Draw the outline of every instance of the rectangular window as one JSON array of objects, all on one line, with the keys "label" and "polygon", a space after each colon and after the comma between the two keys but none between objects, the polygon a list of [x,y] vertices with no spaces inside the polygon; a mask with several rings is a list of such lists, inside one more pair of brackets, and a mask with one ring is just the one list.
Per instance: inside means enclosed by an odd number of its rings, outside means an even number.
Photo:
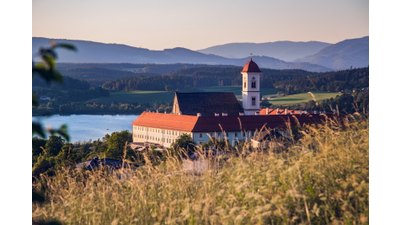
[{"label": "rectangular window", "polygon": [[256,81],[252,81],[251,86],[251,88],[255,89],[256,87]]},{"label": "rectangular window", "polygon": [[202,133],[199,133],[199,137],[202,138]]},{"label": "rectangular window", "polygon": [[252,102],[252,106],[255,106],[256,104],[256,98],[254,97],[253,96],[251,100]]}]

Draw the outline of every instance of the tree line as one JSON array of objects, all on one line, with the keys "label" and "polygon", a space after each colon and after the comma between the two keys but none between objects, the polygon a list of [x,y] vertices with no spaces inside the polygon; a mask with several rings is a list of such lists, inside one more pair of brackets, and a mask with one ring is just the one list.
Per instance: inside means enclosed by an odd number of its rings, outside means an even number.
[{"label": "tree line", "polygon": [[[174,72],[165,75],[151,76],[145,76],[127,77],[106,82],[102,85],[103,89],[121,91],[144,90],[179,90],[187,88],[214,86],[221,86],[242,85],[242,77],[239,67],[216,67],[208,66],[206,67],[200,67],[184,68]],[[369,87],[369,68],[363,68],[321,73],[316,73],[299,70],[282,70],[262,69],[262,74],[260,82],[262,87],[279,89],[287,95],[311,91],[318,91],[337,92],[348,89],[351,90],[361,88]]]},{"label": "tree line", "polygon": [[44,96],[49,97],[53,101],[59,103],[63,103],[71,101],[83,101],[94,98],[101,97],[107,97],[110,95],[108,90],[106,90],[100,87],[92,87],[87,81],[75,79],[67,76],[62,76],[63,80],[64,80],[62,84],[53,82],[54,83],[48,83],[38,77],[33,77],[32,81],[33,93],[37,96]]},{"label": "tree line", "polygon": [[46,105],[41,105],[37,107],[33,107],[32,111],[32,115],[36,116],[39,115],[62,114],[121,114],[140,114],[144,111],[149,111],[170,112],[172,111],[172,104],[159,102],[145,103],[140,104],[135,102],[129,103],[120,103],[116,102],[110,103],[102,103],[94,101],[81,101],[79,102],[69,102],[61,104],[54,104],[50,102]]}]

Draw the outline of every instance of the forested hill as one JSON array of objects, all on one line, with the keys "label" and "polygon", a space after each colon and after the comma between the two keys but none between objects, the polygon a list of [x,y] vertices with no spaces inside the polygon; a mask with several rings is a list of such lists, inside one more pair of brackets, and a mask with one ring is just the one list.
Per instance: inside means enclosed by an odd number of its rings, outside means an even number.
[{"label": "forested hill", "polygon": [[[84,63],[80,64],[70,63],[58,63],[58,69],[63,75],[71,77],[76,79],[83,80],[87,81],[91,86],[101,86],[104,82],[126,77],[139,76],[144,76],[161,75],[169,73],[183,68],[198,67],[207,65],[185,64],[142,64],[120,63]],[[218,67],[217,65],[212,67]]]},{"label": "forested hill", "polygon": [[[106,82],[101,86],[106,89],[122,91],[141,90],[179,90],[189,88],[211,86],[222,86],[241,85],[242,77],[240,73],[241,67],[221,67],[215,68],[207,66],[207,67],[184,68],[166,75],[150,76],[142,76],[128,77]],[[360,88],[369,87],[369,68],[352,69],[334,72],[318,73],[314,73],[301,70],[283,70],[261,69],[263,73],[261,77],[261,87],[268,88],[274,88],[282,90],[287,94],[291,94],[312,91],[324,91],[337,92],[348,89],[350,90]]]}]

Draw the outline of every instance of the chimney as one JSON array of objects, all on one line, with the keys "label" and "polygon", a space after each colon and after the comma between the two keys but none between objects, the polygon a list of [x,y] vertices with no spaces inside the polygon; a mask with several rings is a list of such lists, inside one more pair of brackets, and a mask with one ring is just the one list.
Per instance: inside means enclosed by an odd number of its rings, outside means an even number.
[{"label": "chimney", "polygon": [[201,117],[203,115],[201,113],[197,113],[197,117]]},{"label": "chimney", "polygon": [[214,116],[219,116],[219,113],[214,113]]},{"label": "chimney", "polygon": [[298,110],[299,115],[303,114],[302,113],[302,110],[300,110],[302,109]]},{"label": "chimney", "polygon": [[288,113],[288,109],[286,107],[285,111],[285,115],[289,114]]},{"label": "chimney", "polygon": [[269,108],[266,108],[266,115],[270,114],[269,113]]},{"label": "chimney", "polygon": [[159,110],[157,108],[156,113],[159,113]]},{"label": "chimney", "polygon": [[276,111],[276,115],[279,115],[279,108],[277,108]]}]

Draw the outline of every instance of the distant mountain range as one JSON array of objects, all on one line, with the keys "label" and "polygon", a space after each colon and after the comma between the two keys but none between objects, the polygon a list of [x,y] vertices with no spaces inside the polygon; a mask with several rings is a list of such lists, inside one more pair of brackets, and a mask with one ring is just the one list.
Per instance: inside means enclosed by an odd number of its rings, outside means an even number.
[{"label": "distant mountain range", "polygon": [[[118,44],[107,44],[89,41],[60,39],[56,39],[32,37],[32,46],[33,58],[40,47],[44,47],[49,46],[50,42],[54,41],[58,43],[71,43],[77,47],[78,52],[72,52],[61,49],[57,51],[59,57],[57,62],[76,63],[136,63],[159,64],[188,63],[193,64],[224,65],[242,66],[249,60],[249,56],[240,58],[228,58],[213,54],[207,54],[183,48],[166,49],[162,51],[158,51]],[[304,57],[294,62],[287,62],[283,60],[268,56],[262,55],[252,57],[260,67],[274,69],[301,69],[314,72],[332,71],[333,67],[311,63],[315,61],[318,62],[318,55],[311,55],[314,53],[319,53],[329,47],[334,49],[324,54],[323,57],[327,58],[326,54],[335,55],[338,62],[341,54],[349,58],[352,54],[347,54],[347,51],[343,52],[334,52],[336,44],[332,45],[327,43],[319,42],[304,42],[304,46],[309,46],[309,48],[315,50],[308,58],[304,56],[305,52],[311,52],[311,50],[305,51],[306,47],[297,47],[301,53],[295,53]],[[302,45],[298,42],[274,42],[281,46],[284,45],[291,46]],[[292,47],[290,51],[295,52],[296,47]],[[354,48],[349,48],[355,53],[358,52]],[[341,70],[340,66],[336,66],[334,69]],[[357,67],[358,64],[353,63],[353,67]],[[342,63],[343,66],[347,66],[347,64]],[[250,52],[246,50],[246,55]],[[324,61],[325,65],[329,63]],[[337,49],[344,49],[342,47]],[[325,45],[328,47],[323,47]]]},{"label": "distant mountain range", "polygon": [[233,58],[240,58],[247,57],[251,54],[256,55],[267,56],[277,58],[281,60],[287,61],[291,61],[307,56],[314,54],[319,51],[328,46],[333,45],[328,43],[314,41],[306,42],[276,41],[278,42],[256,43],[232,43],[214,46],[204,49],[197,51],[206,54],[213,54],[224,57]]},{"label": "distant mountain range", "polygon": [[316,64],[320,65],[337,70],[347,69],[351,67],[356,68],[365,67],[369,65],[369,36],[360,38],[344,40],[333,45],[329,46],[310,56],[306,56],[295,61],[298,62],[307,62],[312,64]]}]

